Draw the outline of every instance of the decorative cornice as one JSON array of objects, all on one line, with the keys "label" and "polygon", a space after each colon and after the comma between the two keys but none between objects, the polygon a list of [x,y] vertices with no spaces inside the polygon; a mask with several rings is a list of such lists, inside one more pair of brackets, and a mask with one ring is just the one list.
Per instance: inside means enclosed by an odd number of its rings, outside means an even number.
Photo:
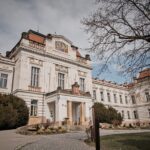
[{"label": "decorative cornice", "polygon": [[6,64],[14,66],[15,64],[15,63],[11,61],[12,60],[4,57],[0,57],[0,63]]},{"label": "decorative cornice", "polygon": [[16,94],[17,92],[21,92],[33,94],[43,95],[44,94],[45,96],[45,92],[38,92],[26,90],[17,89],[13,91],[12,94]]},{"label": "decorative cornice", "polygon": [[0,71],[10,72],[14,71],[12,70],[6,69],[4,68],[0,68]]},{"label": "decorative cornice", "polygon": [[123,90],[129,91],[130,90],[126,87],[116,84],[112,83],[108,83],[107,81],[104,81],[92,79],[92,83],[95,84],[96,84],[109,87]]},{"label": "decorative cornice", "polygon": [[50,96],[53,95],[57,93],[58,94],[69,95],[77,97],[84,97],[88,98],[86,97],[91,98],[91,96],[89,92],[81,92],[81,90],[79,95],[77,94],[75,94],[71,91],[73,90],[63,90],[60,88],[57,89],[57,90],[47,93],[46,92],[46,96]]},{"label": "decorative cornice", "polygon": [[32,52],[38,55],[51,58],[54,59],[55,59],[69,63],[82,67],[88,69],[92,70],[92,67],[84,64],[78,63],[80,62],[75,61],[62,57],[58,56],[54,54],[50,54],[45,51],[40,50],[40,51],[36,49],[35,50],[32,48],[22,45],[20,45],[20,46],[16,51],[16,53],[19,51],[23,50],[24,51],[32,53]]},{"label": "decorative cornice", "polygon": [[88,96],[79,95],[75,95],[61,92],[57,93],[59,92],[54,92],[56,93],[52,93],[51,95],[46,95],[47,98],[59,95],[66,96],[77,97],[84,98],[88,99],[86,98],[91,99],[92,102],[92,98]]}]

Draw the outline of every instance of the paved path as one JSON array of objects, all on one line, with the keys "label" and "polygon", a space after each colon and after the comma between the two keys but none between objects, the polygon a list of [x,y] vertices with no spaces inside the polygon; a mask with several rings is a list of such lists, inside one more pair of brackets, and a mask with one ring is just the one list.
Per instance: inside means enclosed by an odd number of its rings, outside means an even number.
[{"label": "paved path", "polygon": [[[4,131],[0,131],[0,149],[3,150],[94,150],[94,148],[87,145],[82,141],[86,138],[86,136],[85,132],[82,131],[78,132],[73,132],[64,134],[50,135],[40,135],[28,136],[17,134],[16,135],[15,130],[8,130]],[[145,132],[150,132],[150,130],[100,130],[101,136],[113,134],[136,133]]]}]

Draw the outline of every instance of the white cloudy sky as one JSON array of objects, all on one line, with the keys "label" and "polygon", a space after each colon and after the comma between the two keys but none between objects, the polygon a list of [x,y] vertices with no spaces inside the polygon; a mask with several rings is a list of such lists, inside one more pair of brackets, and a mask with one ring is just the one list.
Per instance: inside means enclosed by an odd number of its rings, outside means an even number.
[{"label": "white cloudy sky", "polygon": [[[44,34],[50,33],[54,34],[55,33],[60,34],[65,36],[69,39],[77,46],[82,49],[89,47],[88,39],[88,35],[84,32],[84,28],[80,20],[87,16],[94,10],[95,4],[94,5],[95,0],[0,0],[0,53],[5,54],[5,52],[11,50],[18,41],[20,37],[22,32],[28,31],[29,29],[38,30]],[[125,81],[120,77],[114,72],[110,75],[106,73],[100,77],[103,79],[112,80],[118,82]],[[93,70],[93,74],[95,73]]]},{"label": "white cloudy sky", "polygon": [[77,46],[81,48],[86,48],[88,45],[87,39],[88,37],[86,33],[85,33],[82,25],[80,22],[83,17],[88,15],[91,11],[94,5],[94,0],[0,0],[0,49],[3,54],[8,50],[10,50],[15,44],[19,39],[22,32],[27,31],[30,29],[34,29],[35,30],[39,29],[40,32],[45,34],[50,33],[54,33],[61,34],[65,36],[69,39]]}]

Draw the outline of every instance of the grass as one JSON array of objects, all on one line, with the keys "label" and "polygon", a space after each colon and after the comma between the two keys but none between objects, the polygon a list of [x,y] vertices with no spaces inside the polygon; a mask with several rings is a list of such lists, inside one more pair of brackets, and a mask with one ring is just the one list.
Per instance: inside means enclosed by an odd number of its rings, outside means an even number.
[{"label": "grass", "polygon": [[[102,137],[101,138],[101,150],[150,150],[150,133],[133,133],[135,134],[131,133],[133,134],[126,134],[114,135],[110,135]],[[93,146],[96,144],[93,143],[87,143]]]}]

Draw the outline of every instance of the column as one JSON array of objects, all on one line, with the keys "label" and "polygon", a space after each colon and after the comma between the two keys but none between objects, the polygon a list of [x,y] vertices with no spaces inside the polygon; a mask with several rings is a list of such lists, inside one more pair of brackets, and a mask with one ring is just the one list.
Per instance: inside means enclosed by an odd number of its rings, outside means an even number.
[{"label": "column", "polygon": [[80,124],[83,125],[84,125],[85,121],[85,103],[81,102],[80,107]]},{"label": "column", "polygon": [[72,103],[73,102],[69,101],[67,103],[67,113],[69,120],[69,125],[72,125]]},{"label": "column", "polygon": [[54,109],[55,115],[55,124],[58,125],[59,125],[60,122],[59,117],[59,100],[56,100],[55,103],[55,111]]}]

